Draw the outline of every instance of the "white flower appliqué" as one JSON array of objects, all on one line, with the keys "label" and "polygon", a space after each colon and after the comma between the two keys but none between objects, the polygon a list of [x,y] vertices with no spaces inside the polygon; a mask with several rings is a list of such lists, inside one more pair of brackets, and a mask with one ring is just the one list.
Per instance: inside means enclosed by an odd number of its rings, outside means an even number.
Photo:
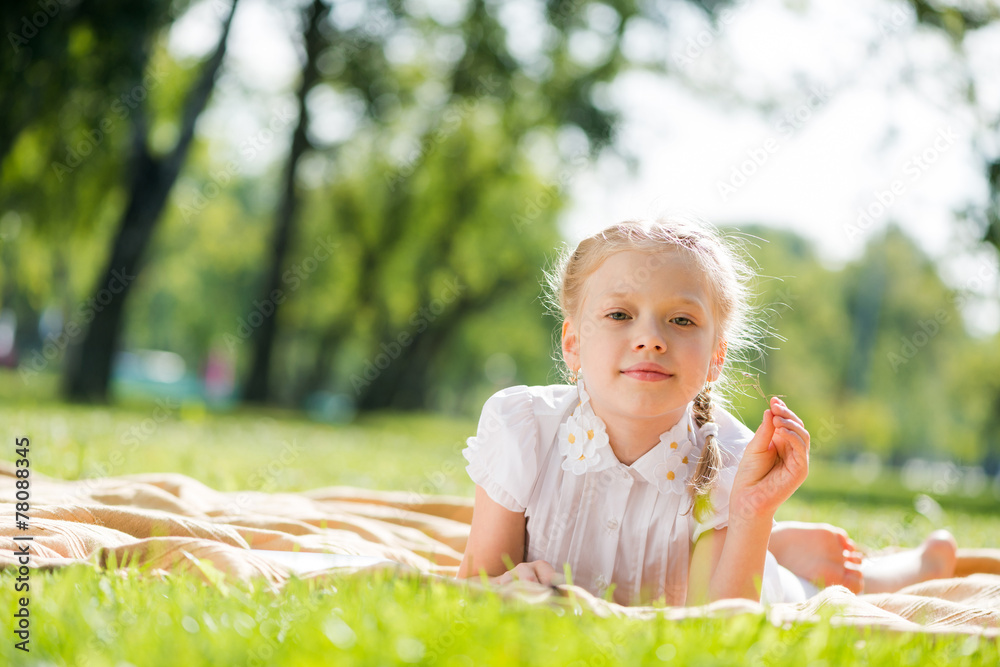
[{"label": "white flower appliqu\u00e9", "polygon": [[592,425],[583,423],[571,417],[568,422],[560,427],[560,452],[563,456],[562,468],[575,474],[583,474],[589,469],[599,464],[601,459],[595,438],[601,432],[606,440],[606,434],[601,431],[595,431]]},{"label": "white flower appliqu\u00e9", "polygon": [[654,470],[660,491],[678,494],[684,494],[690,472],[689,456],[681,456],[677,454],[668,455],[666,460],[658,464]]},{"label": "white flower appliqu\u00e9", "polygon": [[561,466],[564,470],[580,475],[592,470],[597,470],[609,467],[616,462],[603,421],[594,414],[589,403],[589,395],[585,392],[582,377],[578,381],[578,388],[580,396],[580,402],[566,423],[560,426],[558,435],[559,451],[563,458]]},{"label": "white flower appliqu\u00e9", "polygon": [[679,495],[685,493],[693,468],[693,444],[687,435],[690,431],[686,418],[672,429],[661,435],[661,442],[664,447],[664,459],[654,467],[653,474],[656,480],[656,485],[661,493],[673,493]]}]

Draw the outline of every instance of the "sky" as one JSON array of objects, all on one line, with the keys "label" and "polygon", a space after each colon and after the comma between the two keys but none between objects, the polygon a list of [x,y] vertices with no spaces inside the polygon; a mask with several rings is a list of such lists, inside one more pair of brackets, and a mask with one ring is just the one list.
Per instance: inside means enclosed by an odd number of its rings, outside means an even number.
[{"label": "sky", "polygon": [[[618,144],[633,166],[611,153],[574,175],[565,186],[572,202],[560,224],[571,243],[618,220],[657,216],[674,210],[697,214],[720,226],[756,222],[796,231],[814,242],[824,263],[834,268],[858,256],[867,242],[891,221],[903,228],[939,265],[943,278],[954,287],[973,290],[982,298],[970,300],[965,319],[972,333],[989,334],[1000,329],[997,254],[975,242],[974,230],[954,222],[954,211],[987,199],[981,155],[1000,153],[996,135],[981,135],[982,122],[962,102],[967,80],[974,79],[981,109],[990,119],[1000,117],[1000,80],[988,65],[1000,61],[1000,26],[966,38],[964,59],[939,32],[917,27],[907,4],[885,0],[738,0],[715,26],[683,1],[661,2],[670,30],[667,36],[639,23],[630,32],[626,50],[639,64],[668,65],[668,76],[638,69],[603,89],[602,97],[623,112]],[[234,146],[292,103],[287,91],[299,65],[288,19],[261,0],[244,0],[234,22],[226,75],[220,82],[220,99],[245,95],[248,81],[263,104],[242,106],[220,103],[209,109],[199,131],[228,137]],[[174,54],[200,56],[215,44],[219,8],[210,0],[192,9],[173,29],[169,45]],[[531,1],[506,2],[503,19],[513,22],[511,50],[528,53],[541,38],[532,31]],[[330,137],[350,134],[352,120],[329,90],[314,101],[324,109],[321,131]],[[274,141],[248,172],[280,157],[286,142]],[[442,13],[442,21],[455,20],[432,0],[413,0],[406,5]],[[581,53],[599,46],[599,34],[581,42]],[[339,3],[346,16],[360,3]]]}]

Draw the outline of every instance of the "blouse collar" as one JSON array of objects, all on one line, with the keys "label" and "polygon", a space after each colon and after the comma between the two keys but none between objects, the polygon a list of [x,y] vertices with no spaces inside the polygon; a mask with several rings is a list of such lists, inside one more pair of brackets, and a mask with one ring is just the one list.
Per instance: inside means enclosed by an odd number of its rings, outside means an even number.
[{"label": "blouse collar", "polygon": [[[579,398],[578,404],[567,421],[560,425],[558,435],[559,451],[563,458],[561,467],[568,472],[578,475],[602,471],[620,464],[611,447],[605,424],[594,412],[582,376],[577,383]],[[629,467],[634,470],[662,493],[684,494],[697,462],[696,440],[693,428],[692,402],[688,405],[682,418],[669,430],[661,434],[659,442]],[[714,424],[706,424],[702,430],[717,428]]]}]

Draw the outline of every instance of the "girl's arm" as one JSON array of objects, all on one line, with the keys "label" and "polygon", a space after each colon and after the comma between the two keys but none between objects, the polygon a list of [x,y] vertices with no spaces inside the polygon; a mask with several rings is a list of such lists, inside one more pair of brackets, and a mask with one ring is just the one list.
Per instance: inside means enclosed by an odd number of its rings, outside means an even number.
[{"label": "girl's arm", "polygon": [[774,515],[777,509],[803,482],[808,472],[809,434],[798,417],[777,398],[771,398],[771,409],[765,411],[762,423],[746,448],[734,481],[730,502],[728,527],[703,534],[693,549],[690,566],[688,596],[688,604],[698,604],[719,599],[736,597],[759,600],[765,557]]},{"label": "girl's arm", "polygon": [[742,598],[760,601],[760,585],[763,574],[765,555],[771,524],[769,519],[766,524],[750,526],[740,529],[730,527],[708,531],[701,536],[694,548],[690,563],[687,605],[698,605],[725,598]]},{"label": "girl's arm", "polygon": [[490,577],[497,576],[508,571],[504,561],[505,554],[516,565],[523,562],[524,555],[526,520],[523,512],[513,512],[492,500],[481,486],[476,485],[474,510],[469,537],[464,556],[457,575],[460,578],[476,577],[483,568]]}]

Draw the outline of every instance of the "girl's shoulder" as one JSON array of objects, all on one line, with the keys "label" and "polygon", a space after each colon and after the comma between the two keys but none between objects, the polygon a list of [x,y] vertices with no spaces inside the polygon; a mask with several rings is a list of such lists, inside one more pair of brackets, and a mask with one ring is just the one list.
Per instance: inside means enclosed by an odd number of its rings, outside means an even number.
[{"label": "girl's shoulder", "polygon": [[540,473],[546,467],[559,425],[572,410],[577,401],[576,387],[564,385],[534,386],[520,385],[499,390],[485,402],[475,437],[469,437],[462,455],[470,462],[466,468],[474,482],[484,488],[491,498],[511,511],[523,512]]},{"label": "girl's shoulder", "polygon": [[508,415],[520,412],[530,412],[537,417],[541,418],[554,417],[561,417],[566,413],[566,409],[575,404],[578,393],[576,386],[566,385],[555,385],[537,386],[517,385],[500,390],[493,394],[485,403],[483,411],[484,415],[489,411]]},{"label": "girl's shoulder", "polygon": [[562,385],[532,386],[519,385],[503,389],[495,393],[485,402],[480,419],[476,438],[469,441],[471,446],[498,438],[507,439],[513,437],[531,447],[543,446],[554,438],[559,426],[568,416],[578,401],[578,394],[576,386]]}]

